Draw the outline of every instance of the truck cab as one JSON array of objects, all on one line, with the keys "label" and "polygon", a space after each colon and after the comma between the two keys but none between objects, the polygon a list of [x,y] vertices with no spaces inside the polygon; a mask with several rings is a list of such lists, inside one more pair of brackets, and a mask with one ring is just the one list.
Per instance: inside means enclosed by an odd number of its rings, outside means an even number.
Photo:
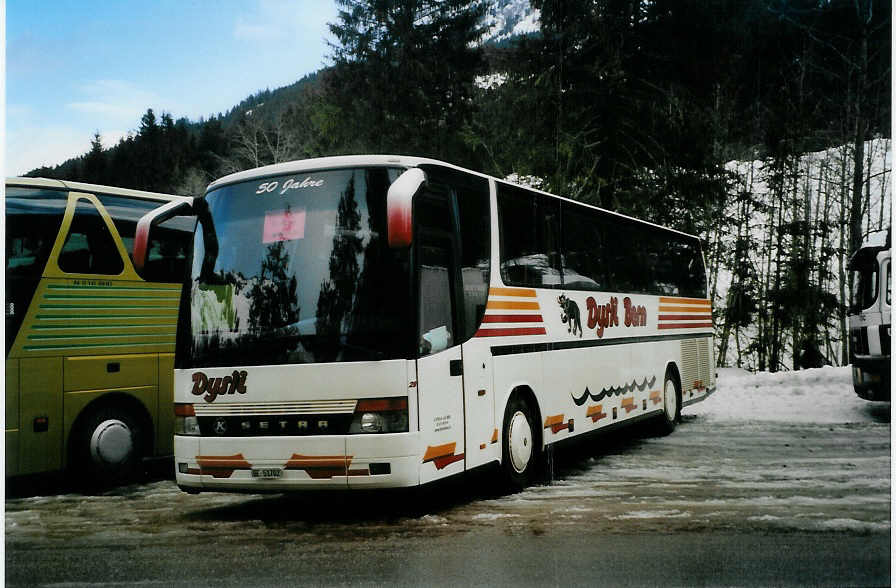
[{"label": "truck cab", "polygon": [[890,400],[891,289],[891,237],[888,229],[884,242],[869,242],[862,246],[851,258],[848,266],[852,281],[852,298],[849,311],[850,356],[854,388],[857,395],[867,400]]}]

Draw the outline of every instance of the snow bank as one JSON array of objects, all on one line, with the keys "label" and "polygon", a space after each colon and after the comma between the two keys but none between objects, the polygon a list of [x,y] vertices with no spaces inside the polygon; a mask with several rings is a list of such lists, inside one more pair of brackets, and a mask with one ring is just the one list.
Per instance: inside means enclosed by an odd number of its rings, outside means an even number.
[{"label": "snow bank", "polygon": [[755,374],[735,368],[718,368],[718,391],[705,401],[686,409],[684,414],[697,414],[715,421],[767,421],[809,423],[836,423],[867,422],[870,403],[857,397],[853,391],[850,367],[825,367],[818,369],[801,370],[796,372],[760,373]]}]

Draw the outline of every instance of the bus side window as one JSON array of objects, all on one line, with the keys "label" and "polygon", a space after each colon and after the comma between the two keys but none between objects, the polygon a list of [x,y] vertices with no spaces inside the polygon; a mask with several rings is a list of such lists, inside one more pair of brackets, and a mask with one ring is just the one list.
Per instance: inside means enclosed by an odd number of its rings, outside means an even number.
[{"label": "bus side window", "polygon": [[609,290],[610,288],[606,272],[607,264],[605,260],[606,254],[604,244],[604,229],[601,217],[593,210],[575,206],[564,203],[562,208],[563,281],[566,288],[588,290]]},{"label": "bus side window", "polygon": [[123,271],[124,265],[109,228],[93,204],[85,200],[78,200],[75,212],[68,235],[59,255],[58,264],[62,272],[75,273],[109,275],[118,275]]},{"label": "bus side window", "polygon": [[6,350],[8,354],[36,290],[61,224],[66,204],[66,194],[60,191],[15,187],[8,187],[6,193],[6,269],[5,310]]},{"label": "bus side window", "polygon": [[502,279],[506,285],[551,288],[562,288],[560,228],[560,205],[558,200],[515,186],[499,183],[497,191],[498,199],[501,247],[500,254]]},{"label": "bus side window", "polygon": [[645,289],[638,285],[645,275],[643,253],[644,244],[636,242],[635,236],[639,233],[632,230],[629,222],[623,219],[611,218],[604,219],[604,227],[606,231],[606,241],[609,245],[606,250],[605,262],[609,273],[609,281],[614,291],[642,293]]}]

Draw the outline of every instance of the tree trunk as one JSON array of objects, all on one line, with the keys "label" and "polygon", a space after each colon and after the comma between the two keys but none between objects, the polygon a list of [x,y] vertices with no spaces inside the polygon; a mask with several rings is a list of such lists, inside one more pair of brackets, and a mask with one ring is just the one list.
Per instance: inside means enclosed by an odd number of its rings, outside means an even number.
[{"label": "tree trunk", "polygon": [[[862,215],[864,172],[864,144],[868,126],[863,109],[863,101],[866,91],[866,84],[868,56],[868,26],[861,13],[858,17],[862,32],[856,56],[856,87],[853,98],[854,135],[853,140],[854,149],[853,160],[852,188],[849,224],[850,228],[849,253],[853,253],[859,249],[862,243]],[[870,1],[868,10],[870,13]]]}]

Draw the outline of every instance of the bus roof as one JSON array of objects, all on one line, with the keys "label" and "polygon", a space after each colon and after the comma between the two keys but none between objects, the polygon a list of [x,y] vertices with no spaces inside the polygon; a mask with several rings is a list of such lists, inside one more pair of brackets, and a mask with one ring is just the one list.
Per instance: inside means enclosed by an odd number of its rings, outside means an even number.
[{"label": "bus roof", "polygon": [[17,177],[8,177],[5,182],[6,186],[59,189],[63,189],[71,191],[81,191],[89,193],[98,193],[164,202],[169,202],[182,200],[189,202],[192,198],[184,196],[144,191],[108,186],[62,180],[43,178]]},{"label": "bus roof", "polygon": [[698,236],[588,204],[541,190],[495,177],[435,159],[411,156],[389,155],[350,155],[315,158],[279,163],[238,172],[220,178],[209,185],[206,193],[227,185],[257,179],[295,173],[301,173],[357,167],[390,167],[411,168],[426,165],[439,166],[463,172],[509,185],[522,187],[531,191],[578,205],[598,210],[606,214],[636,222],[695,239],[700,240]]}]

